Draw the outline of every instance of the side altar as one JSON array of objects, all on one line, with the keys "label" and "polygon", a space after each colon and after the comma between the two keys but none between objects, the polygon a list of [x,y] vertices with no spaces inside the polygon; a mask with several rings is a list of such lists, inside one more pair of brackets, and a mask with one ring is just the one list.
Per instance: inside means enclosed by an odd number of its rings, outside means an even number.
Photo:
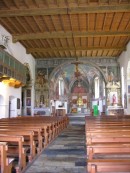
[{"label": "side altar", "polygon": [[122,107],[121,100],[121,91],[120,82],[108,82],[107,87],[106,85],[107,95],[107,115],[123,115],[124,113],[124,108]]}]

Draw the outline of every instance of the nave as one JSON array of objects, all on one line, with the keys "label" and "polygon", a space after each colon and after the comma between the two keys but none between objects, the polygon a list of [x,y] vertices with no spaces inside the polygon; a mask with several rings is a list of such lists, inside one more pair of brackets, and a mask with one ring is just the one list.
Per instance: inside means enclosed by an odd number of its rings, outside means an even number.
[{"label": "nave", "polygon": [[41,152],[41,153],[30,166],[27,166],[27,169],[23,172],[26,173],[86,173],[86,159],[85,140],[85,125],[72,125],[70,124],[46,149]]}]

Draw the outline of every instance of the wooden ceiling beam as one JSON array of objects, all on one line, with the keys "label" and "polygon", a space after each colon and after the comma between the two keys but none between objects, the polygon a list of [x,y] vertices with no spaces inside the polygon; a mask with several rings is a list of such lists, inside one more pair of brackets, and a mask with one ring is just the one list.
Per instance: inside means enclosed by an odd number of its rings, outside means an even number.
[{"label": "wooden ceiling beam", "polygon": [[90,6],[88,5],[83,7],[77,6],[79,7],[59,8],[51,8],[47,9],[43,8],[27,9],[5,10],[1,10],[0,13],[0,17],[7,17],[24,16],[29,16],[50,15],[67,14],[76,14],[93,13],[99,13],[116,12],[129,12],[130,10],[130,4],[117,4],[113,5],[96,5]]},{"label": "wooden ceiling beam", "polygon": [[47,52],[62,51],[86,51],[91,50],[89,51],[98,50],[119,50],[123,51],[127,49],[124,47],[84,47],[86,48],[80,47],[75,47],[77,48],[73,47],[65,47],[67,48],[60,47],[56,47],[54,48],[27,48],[27,53],[43,52]]},{"label": "wooden ceiling beam", "polygon": [[53,31],[55,32],[49,32],[39,33],[35,33],[19,34],[14,34],[13,37],[13,41],[14,43],[21,40],[26,40],[43,39],[47,39],[51,38],[49,39],[58,38],[68,38],[79,37],[77,38],[84,37],[95,37],[112,36],[130,36],[130,31],[95,31],[89,32],[91,31],[87,32],[88,31],[84,32],[79,32],[81,31],[74,32],[70,31],[64,32],[61,31],[57,32]]}]

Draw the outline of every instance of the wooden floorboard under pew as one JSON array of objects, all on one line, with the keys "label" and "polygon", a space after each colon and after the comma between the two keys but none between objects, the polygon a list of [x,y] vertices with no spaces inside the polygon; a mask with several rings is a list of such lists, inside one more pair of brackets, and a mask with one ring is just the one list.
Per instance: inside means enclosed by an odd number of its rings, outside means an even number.
[{"label": "wooden floorboard under pew", "polygon": [[[17,173],[21,172],[21,170],[25,168],[26,164],[26,157],[23,146],[24,139],[23,136],[10,135],[6,135],[0,134],[0,142],[7,142],[8,148],[8,156],[13,157],[17,156],[18,158],[18,165],[16,167],[16,171]],[[10,146],[13,141],[13,143],[12,145],[13,147],[15,142],[16,144],[15,143],[16,151],[15,153],[12,153],[11,150],[9,146]],[[12,151],[14,152],[14,150]]]},{"label": "wooden floorboard under pew", "polygon": [[0,142],[0,172],[3,173],[11,173],[12,171],[12,163],[14,159],[15,158],[8,158],[7,154],[8,150],[8,147],[7,142]]}]

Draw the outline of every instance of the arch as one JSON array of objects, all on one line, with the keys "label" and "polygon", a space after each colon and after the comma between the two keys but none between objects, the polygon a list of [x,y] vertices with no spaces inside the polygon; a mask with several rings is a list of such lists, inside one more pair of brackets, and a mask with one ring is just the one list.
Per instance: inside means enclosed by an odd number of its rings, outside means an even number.
[{"label": "arch", "polygon": [[[107,83],[107,80],[105,75],[102,69],[95,63],[88,61],[83,61],[85,60],[81,61],[77,61],[81,64],[91,65],[91,66],[96,68],[102,75],[104,79],[105,83]],[[66,62],[58,66],[52,71],[50,75],[49,80],[50,81],[52,77],[56,74],[56,72],[61,70],[62,72],[63,67],[71,64],[75,62],[76,61],[69,61],[71,62]]]}]

